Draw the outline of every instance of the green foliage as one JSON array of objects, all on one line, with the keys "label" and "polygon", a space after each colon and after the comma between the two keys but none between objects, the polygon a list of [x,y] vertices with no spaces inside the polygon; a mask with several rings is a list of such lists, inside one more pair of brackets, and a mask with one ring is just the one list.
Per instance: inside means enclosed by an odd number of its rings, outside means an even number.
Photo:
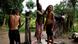
[{"label": "green foliage", "polygon": [[[36,26],[35,22],[36,18],[34,17],[35,18],[31,18],[30,21],[30,28],[33,33],[35,30],[35,26]],[[25,24],[20,28],[20,32],[25,32]],[[21,18],[21,22],[24,23],[25,22],[25,18],[22,14]]]},{"label": "green foliage", "polygon": [[[35,22],[36,18],[32,16],[31,15],[30,23],[30,27],[31,31],[35,31],[35,26],[36,26]],[[24,15],[21,15],[21,23],[24,23],[24,25],[20,28],[20,32],[25,32],[25,17]],[[33,15],[33,14],[32,13],[32,15]]]},{"label": "green foliage", "polygon": [[36,10],[33,12],[32,12],[31,16],[32,18],[36,18],[37,14],[36,15]]},{"label": "green foliage", "polygon": [[71,4],[72,2],[73,7],[75,7],[76,3],[77,0],[70,0]]},{"label": "green foliage", "polygon": [[74,24],[74,31],[77,32],[78,32],[78,21],[75,21]]},{"label": "green foliage", "polygon": [[22,10],[23,6],[22,4],[23,0],[0,0],[1,1],[0,6],[1,10],[2,8],[3,13],[6,13],[4,14],[9,13],[10,9],[13,9],[17,7],[20,11]]},{"label": "green foliage", "polygon": [[33,9],[35,7],[35,3],[31,0],[29,0],[26,4],[27,8],[29,9]]},{"label": "green foliage", "polygon": [[20,32],[25,32],[25,24],[20,28]]},{"label": "green foliage", "polygon": [[31,18],[30,23],[30,27],[35,27],[36,24],[35,23],[36,19],[35,18]]},{"label": "green foliage", "polygon": [[54,7],[54,11],[56,14],[57,15],[62,13],[63,12],[64,12],[65,7],[64,9],[65,6],[63,2],[59,3],[61,4],[56,4]]},{"label": "green foliage", "polygon": [[[0,22],[5,22],[4,21],[5,17],[6,19],[6,23],[8,22],[9,16],[8,18],[7,14],[10,14],[11,9],[13,9],[18,8],[20,11],[21,13],[23,8],[22,2],[25,0],[0,0],[0,11],[1,9],[0,13],[1,11],[0,18]],[[3,23],[0,24],[1,25]]]}]

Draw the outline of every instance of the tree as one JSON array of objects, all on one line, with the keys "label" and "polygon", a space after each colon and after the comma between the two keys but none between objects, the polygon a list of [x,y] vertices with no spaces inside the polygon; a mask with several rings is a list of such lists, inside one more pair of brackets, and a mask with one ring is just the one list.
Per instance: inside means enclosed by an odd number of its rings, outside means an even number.
[{"label": "tree", "polygon": [[31,0],[29,0],[26,4],[27,8],[31,10],[32,9],[35,7],[35,3]]},{"label": "tree", "polygon": [[[23,5],[22,4],[23,0],[0,0],[0,9],[2,13],[3,14],[0,14],[1,15],[3,16],[3,20],[2,18],[3,22],[3,27],[5,25],[6,19],[6,14],[9,14],[11,10],[12,9],[17,8],[21,11],[22,11]],[[0,16],[0,18],[1,18],[1,17]]]},{"label": "tree", "polygon": [[60,4],[56,4],[54,7],[54,11],[56,15],[61,15],[61,13],[65,10],[65,6],[64,2],[60,2]]},{"label": "tree", "polygon": [[25,44],[31,44],[31,36],[30,25],[29,26],[30,20],[30,16],[32,11],[31,11],[35,6],[33,1],[31,0],[29,0],[26,4],[26,5],[29,10],[30,11],[25,13],[27,14],[24,15],[26,15],[25,20],[26,21],[25,24]]},{"label": "tree", "polygon": [[78,16],[78,0],[75,5],[75,16],[77,22]]},{"label": "tree", "polygon": [[[66,4],[64,2],[60,2],[60,4],[56,4],[54,7],[55,18],[57,23],[57,30],[56,34],[57,36],[61,36],[62,34],[66,32],[66,24],[65,26],[66,22],[66,19],[64,19],[63,20],[62,15],[65,15],[65,11],[66,7],[65,9]],[[57,33],[58,33],[58,34],[57,35]]]},{"label": "tree", "polygon": [[70,0],[67,2],[69,2],[67,6],[67,10],[68,8],[67,13],[67,22],[66,26],[67,24],[67,29],[68,31],[72,31],[74,28],[74,23],[75,19],[74,21],[75,15],[75,10],[76,0]]}]

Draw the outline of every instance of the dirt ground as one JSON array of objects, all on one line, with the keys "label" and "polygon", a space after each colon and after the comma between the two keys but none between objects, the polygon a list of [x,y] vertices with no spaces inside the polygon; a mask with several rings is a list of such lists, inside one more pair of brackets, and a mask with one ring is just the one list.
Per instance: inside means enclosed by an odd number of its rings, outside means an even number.
[{"label": "dirt ground", "polygon": [[[0,44],[9,44],[8,32],[2,31],[0,31]],[[66,44],[78,44],[78,43],[73,42],[73,40],[72,39],[64,38],[58,38],[53,41],[59,43],[61,42],[64,42]],[[31,34],[32,44],[37,44],[37,41],[35,37],[34,36],[34,32],[31,32]],[[21,44],[22,43],[24,43],[25,39],[25,33],[20,33]],[[47,37],[45,32],[43,32],[42,40],[42,44],[47,44],[45,40],[46,38]]]}]

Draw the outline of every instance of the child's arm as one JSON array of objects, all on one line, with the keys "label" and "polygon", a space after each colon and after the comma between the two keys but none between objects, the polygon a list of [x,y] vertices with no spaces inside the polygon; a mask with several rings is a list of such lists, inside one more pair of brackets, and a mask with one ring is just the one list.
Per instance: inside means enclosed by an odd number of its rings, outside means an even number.
[{"label": "child's arm", "polygon": [[38,14],[43,15],[41,11],[37,10]]}]

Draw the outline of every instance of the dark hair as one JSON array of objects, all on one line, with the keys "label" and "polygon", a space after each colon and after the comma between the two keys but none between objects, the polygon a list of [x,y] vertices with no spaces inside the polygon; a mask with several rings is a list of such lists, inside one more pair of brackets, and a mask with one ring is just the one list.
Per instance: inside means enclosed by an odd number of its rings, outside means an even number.
[{"label": "dark hair", "polygon": [[12,15],[15,15],[15,10],[13,8],[12,13]]},{"label": "dark hair", "polygon": [[52,11],[53,10],[53,6],[51,5],[49,5],[46,9],[43,14],[46,14],[50,6],[52,7]]},{"label": "dark hair", "polygon": [[20,11],[19,10],[18,8],[15,8],[15,11],[16,13]]},{"label": "dark hair", "polygon": [[47,12],[50,6],[51,8],[52,6],[52,10],[53,10],[53,6],[51,5],[49,5],[46,9]]},{"label": "dark hair", "polygon": [[14,15],[18,12],[20,11],[16,8],[12,10],[12,14]]}]

